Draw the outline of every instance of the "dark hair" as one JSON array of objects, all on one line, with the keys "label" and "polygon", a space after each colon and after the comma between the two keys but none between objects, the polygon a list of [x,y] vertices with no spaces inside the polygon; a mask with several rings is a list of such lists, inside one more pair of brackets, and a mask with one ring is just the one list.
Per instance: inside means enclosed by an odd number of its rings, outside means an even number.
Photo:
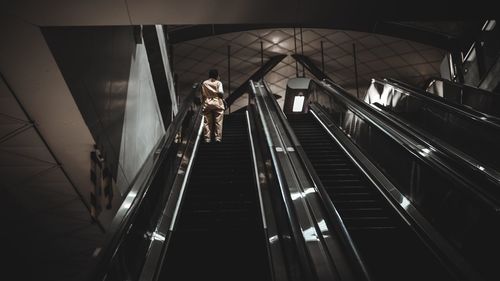
[{"label": "dark hair", "polygon": [[208,74],[209,78],[218,79],[219,76],[218,71],[217,69],[210,69]]}]

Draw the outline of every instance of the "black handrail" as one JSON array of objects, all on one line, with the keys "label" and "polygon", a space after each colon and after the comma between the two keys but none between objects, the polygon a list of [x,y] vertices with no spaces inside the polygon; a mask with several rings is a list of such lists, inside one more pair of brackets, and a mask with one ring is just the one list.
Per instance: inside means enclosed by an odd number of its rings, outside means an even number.
[{"label": "black handrail", "polygon": [[[289,223],[292,233],[292,237],[294,240],[300,263],[307,280],[316,280],[317,276],[315,276],[305,244],[306,244],[305,240],[304,240],[301,228],[300,229],[299,219],[293,209],[293,203],[290,197],[285,192],[285,188],[283,187],[282,176],[281,174],[277,174],[276,176],[280,190],[284,204]],[[271,147],[270,152],[272,158],[273,165],[277,171],[283,170],[282,168],[272,148]],[[268,132],[264,126],[263,130],[266,137],[269,141],[271,137],[269,130]],[[249,81],[250,85],[255,96],[256,91],[254,86],[253,81]],[[258,108],[255,115],[259,118],[264,117],[258,112]],[[264,120],[261,120],[261,124],[265,122]]]},{"label": "black handrail", "polygon": [[[452,103],[463,105],[490,116],[495,117],[497,122],[500,122],[500,93],[494,92],[473,86],[459,83],[445,79],[436,77],[431,77],[426,84],[427,86],[424,90],[428,93],[439,96]],[[440,87],[437,83],[441,84],[441,92],[439,92]]]},{"label": "black handrail", "polygon": [[[285,255],[285,246],[287,243],[283,241],[284,237],[289,236],[289,228],[279,227],[283,225],[278,222],[282,217],[282,212],[279,204],[273,204],[271,190],[273,187],[272,180],[273,174],[266,165],[266,159],[270,161],[270,157],[266,150],[265,141],[262,137],[262,131],[258,131],[256,121],[255,113],[251,110],[246,110],[247,127],[252,154],[252,159],[256,186],[259,194],[259,199],[261,206],[261,212],[266,240],[267,252],[273,281],[298,281],[303,279],[296,274],[292,274],[293,270],[300,267],[299,262],[290,255]],[[289,253],[295,251],[288,246]]]},{"label": "black handrail", "polygon": [[[301,160],[305,167],[305,171],[313,181],[316,186],[320,198],[330,218],[331,218],[336,222],[332,224],[340,234],[343,244],[347,247],[349,256],[353,265],[357,268],[358,272],[364,280],[373,280],[351,237],[341,217],[330,198],[318,175],[316,173],[307,155],[303,149],[293,129],[287,120],[286,116],[278,104],[276,99],[272,99],[280,120],[292,142]],[[270,89],[265,80],[263,82],[268,92],[271,93]]]},{"label": "black handrail", "polygon": [[[461,180],[458,175],[445,170],[447,166],[440,161],[440,157],[435,157],[436,151],[430,146],[418,139],[414,139],[397,129],[391,121],[372,108],[367,104],[359,100],[337,85],[324,82],[319,82],[312,80],[314,84],[325,91],[320,92],[339,101],[342,105],[369,124],[385,134],[395,142],[401,146],[412,156],[436,169],[440,170],[450,178],[459,184],[459,188],[463,188],[468,194],[473,193],[481,203],[489,208],[489,210],[496,211],[495,205],[484,197],[478,194],[467,186],[468,183]],[[416,225],[410,224],[417,232],[423,231],[423,235],[431,242],[438,252],[442,252],[456,271],[461,272],[460,275],[466,277],[467,280],[479,280],[478,274],[463,262],[463,258],[456,255],[455,250],[451,250],[449,246],[436,243],[434,239],[437,241],[445,241],[433,229],[422,215],[416,214],[415,218],[425,220],[420,222],[412,218],[412,214],[399,213],[404,216],[406,220],[415,221]],[[418,152],[422,148],[431,148],[433,153],[423,156]],[[359,147],[359,143],[353,141],[354,144]],[[413,204],[407,201],[408,207]],[[388,189],[387,193],[392,193]],[[396,204],[401,204],[401,201]]]},{"label": "black handrail", "polygon": [[171,167],[176,167],[172,176],[171,180],[163,185],[169,187],[168,191],[163,197],[161,201],[163,203],[158,210],[159,216],[155,216],[154,231],[149,235],[152,239],[156,240],[149,244],[144,263],[142,264],[141,273],[138,280],[155,280],[159,278],[163,262],[171,241],[172,237],[173,226],[176,222],[178,213],[182,208],[184,197],[184,189],[190,176],[192,164],[196,158],[202,124],[203,114],[202,116],[200,107],[194,113],[188,127],[182,143],[176,153],[176,163]]},{"label": "black handrail", "polygon": [[[461,151],[458,149],[453,148],[451,144],[439,139],[439,136],[434,137],[427,134],[420,130],[409,125],[401,118],[394,114],[384,106],[377,103],[375,105],[383,110],[382,113],[386,115],[396,123],[399,123],[399,126],[403,127],[410,133],[421,139],[425,140],[430,143],[439,148],[445,153],[452,158],[455,158],[459,161],[464,163],[469,166],[470,169],[476,171],[476,173],[481,174],[489,178],[494,182],[492,183],[499,186],[496,189],[500,190],[500,172],[490,167],[485,167],[486,163],[481,163],[479,159],[475,159],[473,155],[467,155],[467,151]],[[428,101],[430,97],[409,93],[402,91],[404,93],[411,95],[415,98],[424,102]],[[488,126],[492,123],[477,123],[480,124],[489,124],[486,126],[500,135],[499,126]],[[393,86],[393,84],[386,82],[382,82],[372,78],[372,83],[376,83],[383,86],[386,84]],[[478,119],[467,119],[469,120],[473,120],[472,123]],[[466,118],[468,116],[459,115]],[[396,89],[400,87],[394,86]],[[438,105],[442,105],[440,102]],[[456,113],[460,115],[460,112]]]},{"label": "black handrail", "polygon": [[[128,231],[144,201],[148,192],[151,188],[155,178],[163,161],[166,157],[168,149],[175,139],[184,119],[189,111],[188,109],[193,106],[195,93],[199,90],[199,83],[193,85],[191,92],[186,100],[193,98],[193,102],[184,104],[178,114],[168,128],[164,137],[157,144],[148,157],[154,161],[153,165],[148,169],[143,165],[132,182],[130,189],[125,199],[122,203],[113,220],[97,262],[95,269],[91,274],[91,280],[104,280],[109,269],[108,266],[117,253],[127,235]],[[157,151],[161,152],[157,156]]]},{"label": "black handrail", "polygon": [[392,86],[400,88],[413,94],[425,99],[430,102],[434,103],[446,108],[451,111],[462,115],[476,122],[489,124],[490,126],[500,130],[500,118],[497,117],[457,103],[451,103],[447,102],[445,98],[438,96],[417,88],[408,84],[397,79],[391,78],[385,78],[384,81]]},{"label": "black handrail", "polygon": [[[449,170],[449,160],[447,155],[441,152],[439,156],[437,155],[439,151],[435,151],[434,147],[425,141],[411,136],[406,129],[402,127],[386,116],[379,112],[374,110],[367,104],[357,99],[342,88],[336,84],[330,83],[321,84],[313,81],[318,85],[332,94],[345,100],[350,110],[364,117],[368,120],[372,120],[373,123],[388,135],[399,143],[412,154],[424,162],[427,162],[434,166],[450,177],[461,183],[459,186],[472,194],[486,206],[497,212],[500,211],[500,204],[491,200],[490,194],[485,194],[483,189],[468,179],[463,177],[459,172],[453,170]],[[418,147],[432,147],[436,153],[424,157],[420,155]]]},{"label": "black handrail", "polygon": [[[394,144],[398,144],[408,152],[410,157],[414,159],[409,162],[419,166],[418,162],[421,161],[423,167],[427,166],[431,169],[442,174],[438,177],[444,177],[439,181],[446,186],[444,186],[448,193],[457,195],[465,200],[471,203],[467,203],[468,208],[477,209],[485,218],[489,218],[494,222],[498,216],[498,204],[491,201],[488,195],[482,194],[479,189],[483,187],[480,184],[471,189],[469,185],[471,181],[460,181],[465,177],[458,170],[454,170],[447,166],[446,162],[439,161],[444,157],[445,159],[449,155],[444,155],[442,151],[436,151],[434,147],[425,142],[416,143],[413,147],[404,141],[398,139],[399,133],[395,133],[393,140]],[[309,60],[304,59],[300,56],[294,56],[301,64],[305,64],[312,69],[318,70],[312,73],[319,79],[323,79],[322,83],[316,82],[314,83],[333,88],[331,92],[339,92],[338,95],[348,100],[355,105],[347,107],[347,110],[352,112],[362,120],[368,122],[372,122],[367,116],[362,113],[360,115],[360,111],[367,111],[371,108],[372,112],[378,116],[381,112],[370,106],[367,109],[367,104],[363,103],[352,96],[340,87],[335,84],[333,80],[327,77]],[[478,275],[473,273],[474,270],[467,270],[468,266],[460,262],[457,262],[454,267],[463,272],[471,279],[471,276]],[[390,135],[387,129],[392,126],[390,120],[386,120],[388,125],[377,126],[378,121],[368,126],[374,126],[384,134]],[[487,225],[481,224],[481,226],[497,233],[496,227],[488,227]],[[334,122],[328,126],[336,127],[340,124],[335,124],[339,121],[332,119],[327,122]],[[332,98],[337,101],[336,95],[325,91],[326,94],[331,96],[330,101]],[[430,219],[435,219],[439,218],[439,211],[438,214],[431,214]],[[353,141],[354,145],[361,148],[362,144]],[[409,208],[414,209],[411,204],[404,208],[406,212]],[[344,111],[343,105],[341,105],[339,109],[339,113]],[[439,236],[433,235],[437,241],[442,240]],[[421,217],[424,218],[421,214],[415,214],[415,218]],[[439,206],[434,206],[426,211],[431,211]],[[470,241],[464,240],[463,242],[471,246]],[[317,108],[322,110],[322,104],[314,104],[319,106]],[[472,226],[473,221],[468,220],[467,224]],[[444,180],[447,176],[451,173],[452,174],[451,178]],[[391,194],[397,190],[386,190]],[[424,222],[421,226],[425,227],[429,224]],[[421,182],[412,180],[411,183],[413,184]],[[389,166],[385,167],[394,170],[395,167]],[[344,129],[340,126],[338,131],[344,131]],[[395,196],[396,201],[400,200],[399,196]],[[460,227],[453,223],[449,226]],[[335,107],[327,109],[336,111]],[[453,254],[447,255],[453,259]],[[337,117],[344,117],[342,113]],[[427,154],[423,158],[421,153]],[[474,197],[468,197],[471,193]],[[437,244],[439,249],[443,247]],[[346,135],[349,140],[351,136]],[[464,215],[462,212],[458,217]],[[445,247],[445,252],[447,248],[450,249],[449,247]],[[379,123],[383,125],[387,123]],[[432,153],[424,153],[427,151]],[[446,200],[442,198],[438,200]],[[475,259],[473,255],[471,259]],[[473,276],[472,280],[476,280]],[[329,112],[324,114],[329,115]],[[422,151],[418,152],[420,148]],[[472,273],[470,275],[466,272]],[[342,100],[338,100],[342,103]],[[475,196],[476,200],[473,199]],[[341,118],[341,122],[343,122]]]},{"label": "black handrail", "polygon": [[459,88],[468,89],[469,89],[480,92],[485,95],[489,95],[498,96],[500,97],[500,93],[490,91],[476,87],[470,85],[458,83],[454,81],[451,81],[440,77],[436,77],[434,76],[425,81],[430,81],[426,84],[429,85],[433,82],[431,81],[441,81],[445,83],[448,83]]},{"label": "black handrail", "polygon": [[[292,200],[290,193],[297,188],[301,194],[307,191],[311,188],[317,189],[315,185],[318,180],[314,180],[309,172],[304,170],[305,164],[300,158],[300,154],[296,154],[297,151],[294,145],[298,143],[295,135],[289,133],[291,129],[281,109],[265,84],[261,87],[262,97],[255,97],[262,100],[267,111],[259,113],[269,115],[271,125],[276,135],[268,137],[273,145],[270,149],[272,154],[275,154],[273,163],[276,167],[278,175],[278,179],[283,177],[280,184],[288,215],[292,223],[294,238],[298,239],[297,244],[300,250],[300,256],[304,263],[313,263],[315,254],[305,245],[304,234],[300,229],[300,221],[303,221],[305,217],[296,209],[296,199]],[[345,249],[349,252],[347,258],[358,257],[357,253],[353,254],[351,251],[355,251],[353,245],[345,245],[346,240],[342,238],[335,242],[326,240],[331,239],[333,236],[327,239],[321,235],[317,237],[329,257],[333,261],[341,256],[344,260]],[[335,274],[340,275],[346,278],[353,278],[357,280],[371,280],[365,268],[360,259],[350,260],[349,268],[340,268],[332,269]],[[315,221],[323,220],[328,221],[333,218],[330,213],[323,214],[324,210],[324,205],[321,201],[321,196],[315,197],[305,196],[302,207],[306,208],[301,211],[309,212],[315,217]],[[332,253],[329,243],[339,243],[334,250],[337,254]],[[330,228],[331,224],[327,222],[327,228],[321,231],[331,232]],[[345,248],[339,256],[338,247]],[[287,175],[297,178],[289,181]],[[330,261],[324,261],[324,265],[330,264]],[[339,236],[348,235],[347,233],[340,233]],[[283,160],[286,167],[280,166]],[[315,272],[321,268],[310,269]],[[272,117],[272,112],[276,113],[276,117]],[[335,222],[342,224],[341,219]],[[353,265],[353,261],[360,264]],[[315,229],[320,229],[316,224]],[[276,145],[272,139],[276,139]],[[293,186],[294,182],[299,186]],[[258,99],[255,104],[259,104]]]},{"label": "black handrail", "polygon": [[[408,128],[403,128],[403,126],[394,123],[394,121],[385,116],[380,112],[374,111],[365,103],[361,102],[357,99],[349,94],[343,88],[339,86],[330,78],[319,69],[307,56],[295,54],[291,56],[293,57],[306,68],[318,79],[322,81],[340,93],[351,101],[357,104],[352,110],[356,112],[360,108],[366,108],[367,112],[372,112],[380,116],[388,122],[393,124],[404,131],[409,132]],[[491,128],[496,130],[500,125],[500,123],[492,122],[495,118],[489,115],[485,116],[484,114],[463,106],[459,109],[445,103],[436,96],[429,93],[422,94],[421,91],[395,79],[386,79],[392,81],[394,87],[404,87],[409,91],[415,92],[424,98],[431,98],[431,100],[437,102],[441,105],[449,107],[456,112],[467,114],[471,119]],[[471,184],[477,188],[469,190],[489,206],[495,210],[500,211],[500,204],[494,203],[490,199],[488,194],[484,194],[484,189],[479,185]],[[461,159],[457,154],[444,156],[448,157]],[[452,151],[452,149],[447,149],[446,151],[442,151],[442,153],[446,153]],[[493,176],[489,176],[493,181],[497,178]],[[315,81],[314,83],[324,87],[322,84]],[[412,152],[418,157],[420,157],[419,153]],[[462,175],[455,174],[455,178]],[[428,142],[423,144],[429,146]],[[469,186],[463,184],[460,186]],[[422,160],[426,161],[429,159],[424,159]]]},{"label": "black handrail", "polygon": [[250,81],[257,81],[261,79],[270,71],[280,62],[287,56],[285,55],[277,55],[272,57],[254,73],[250,77],[228,96],[225,100],[228,106],[228,107],[248,90]]}]

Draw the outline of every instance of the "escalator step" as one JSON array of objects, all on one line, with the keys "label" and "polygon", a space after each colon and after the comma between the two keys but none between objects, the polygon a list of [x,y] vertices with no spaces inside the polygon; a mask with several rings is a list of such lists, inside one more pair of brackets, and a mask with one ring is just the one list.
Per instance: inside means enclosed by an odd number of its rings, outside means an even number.
[{"label": "escalator step", "polygon": [[324,130],[311,120],[311,118],[306,116],[292,116],[289,120],[304,150],[310,159],[317,173],[331,198],[334,205],[342,216],[348,228],[360,229],[390,229],[395,228],[387,210],[381,206],[376,194],[368,187],[367,182],[359,172],[356,167],[334,141],[322,131]]},{"label": "escalator step", "polygon": [[[232,114],[224,117],[223,130],[223,140],[221,144],[212,143],[206,144],[202,142],[199,147],[185,193],[170,245],[167,252],[160,279],[177,281],[184,280],[197,280],[201,273],[208,280],[234,280],[235,275],[245,272],[251,280],[270,280],[270,275],[258,196],[255,186],[245,115]],[[191,270],[185,270],[188,264]]]}]

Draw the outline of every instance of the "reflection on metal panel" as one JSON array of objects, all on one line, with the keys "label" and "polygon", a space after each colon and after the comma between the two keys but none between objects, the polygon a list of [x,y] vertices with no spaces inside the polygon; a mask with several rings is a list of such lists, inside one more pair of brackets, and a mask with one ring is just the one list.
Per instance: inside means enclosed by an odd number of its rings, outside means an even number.
[{"label": "reflection on metal panel", "polygon": [[[498,218],[498,188],[494,191],[494,185],[478,177],[472,177],[470,168],[465,169],[457,164],[452,158],[415,135],[410,134],[410,130],[404,130],[389,119],[378,113],[375,107],[368,107],[364,104],[355,104],[347,93],[341,92],[338,88],[318,84],[311,97],[315,107],[322,110],[334,126],[345,132],[352,141],[379,168],[406,199],[398,200],[403,209],[415,208],[425,219],[423,225],[429,230],[426,225],[430,225],[438,231],[439,235],[432,234],[440,240],[445,238],[447,242],[436,244],[450,258],[457,257],[455,268],[463,274],[475,276],[477,271],[489,280],[498,276],[498,270],[487,256],[498,252],[500,248],[497,237],[500,233]],[[383,84],[371,88],[370,101],[381,106],[394,106],[393,112],[405,109],[418,110],[425,108],[425,104],[411,104],[407,95],[402,94],[402,98],[394,97],[397,103],[392,103],[393,99],[388,96],[381,98],[385,88]],[[450,120],[451,124],[464,125],[445,113],[427,109],[426,114],[433,114],[437,118],[427,123],[436,125],[439,120]],[[447,130],[446,126],[441,126],[441,130]],[[455,252],[459,253],[464,257],[456,256]],[[376,93],[380,98],[376,100]],[[468,263],[463,264],[462,259]]]},{"label": "reflection on metal panel", "polygon": [[54,56],[75,101],[88,127],[101,150],[105,155],[106,163],[111,167],[113,178],[116,178],[119,167],[118,163],[128,86],[131,59],[135,51],[135,43],[132,26],[108,26],[106,27],[46,27],[42,29],[45,38]]},{"label": "reflection on metal panel", "polygon": [[177,95],[174,86],[174,80],[172,75],[172,71],[170,66],[170,59],[167,52],[167,48],[166,44],[167,42],[164,35],[163,26],[161,25],[155,25],[156,30],[158,38],[159,45],[161,53],[163,64],[165,71],[169,92],[170,98],[172,102],[172,112],[174,116],[178,114],[178,107],[176,95]]},{"label": "reflection on metal panel", "polygon": [[[482,115],[478,115],[473,111],[451,105],[440,99],[407,89],[389,81],[380,81],[373,79],[366,98],[365,102],[376,105],[407,123],[411,127],[422,130],[471,158],[476,162],[480,162],[498,172],[500,171],[500,160],[497,156],[500,152],[497,144],[500,140],[500,125],[485,120],[495,120]],[[457,96],[452,97],[462,100],[464,96]],[[487,118],[482,120],[481,116]]]},{"label": "reflection on metal panel", "polygon": [[497,117],[500,117],[500,94],[488,91],[478,88],[456,83],[443,79],[435,78],[430,83],[426,90],[429,93],[442,97],[447,101],[457,104],[466,106],[483,113]]},{"label": "reflection on metal panel", "polygon": [[151,151],[165,133],[152,79],[145,48],[143,44],[138,44],[132,60],[130,72],[130,80],[128,84],[126,105],[123,125],[122,136],[119,158],[119,164],[121,168],[118,174],[117,180],[117,184],[122,194],[126,192],[130,184]]}]

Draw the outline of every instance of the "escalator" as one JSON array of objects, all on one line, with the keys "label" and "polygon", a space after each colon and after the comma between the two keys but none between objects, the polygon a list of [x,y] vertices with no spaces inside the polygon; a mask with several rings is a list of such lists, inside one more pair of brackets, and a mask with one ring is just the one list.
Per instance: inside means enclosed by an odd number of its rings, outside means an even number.
[{"label": "escalator", "polygon": [[270,280],[269,263],[258,196],[253,171],[251,153],[245,117],[245,114],[231,114],[224,117],[223,143],[200,144],[189,179],[172,236],[163,263],[159,280]]},{"label": "escalator", "polygon": [[332,201],[337,209],[368,268],[375,280],[456,280],[424,244],[415,232],[411,230],[394,209],[360,170],[348,157],[341,148],[325,131],[310,113],[308,114],[289,114],[287,118],[295,133]]},{"label": "escalator", "polygon": [[[327,213],[322,211],[317,197],[311,196],[311,183],[295,156],[281,153],[280,147],[289,147],[289,141],[268,110],[267,100],[258,99],[243,114],[235,113],[225,116],[222,143],[200,143],[202,116],[197,102],[184,102],[183,111],[187,114],[177,117],[167,131],[166,138],[160,149],[152,152],[152,161],[128,194],[115,219],[114,224],[89,280],[97,281],[142,280],[235,280],[311,281],[334,280],[365,281],[370,280],[347,237],[338,224],[331,228],[327,223]],[[200,89],[194,84],[191,98]],[[307,197],[296,197],[303,192],[309,192]]]},{"label": "escalator", "polygon": [[365,101],[376,106],[397,122],[404,124],[411,130],[420,135],[426,137],[441,149],[449,151],[450,155],[454,154],[470,163],[473,170],[475,166],[483,166],[485,172],[497,182],[500,178],[500,162],[497,156],[500,152],[496,144],[500,141],[500,119],[474,110],[470,108],[413,88],[402,82],[392,79],[386,79],[382,80],[372,79],[371,85],[367,91]]},{"label": "escalator", "polygon": [[[434,95],[395,79],[388,78],[382,80],[372,79],[371,84],[367,89],[364,101],[376,108],[408,131],[412,132],[446,153],[467,165],[466,172],[475,177],[489,177],[482,186],[496,185],[492,188],[486,188],[489,196],[500,198],[497,184],[500,180],[500,158],[496,157],[500,152],[497,144],[500,140],[500,118],[477,110],[474,104],[488,107],[498,104],[497,98],[493,99],[483,91],[472,94],[461,90],[447,98],[442,93]],[[333,80],[327,77],[307,56],[294,54],[294,58],[308,69],[318,79],[327,81],[331,84],[336,84]]]},{"label": "escalator", "polygon": [[443,98],[451,103],[463,105],[488,115],[494,116],[500,119],[500,94],[468,85],[455,82],[443,78],[433,77],[430,81],[425,90],[426,92]]},{"label": "escalator", "polygon": [[[353,145],[349,148],[357,151],[354,156],[359,166],[366,167],[370,161],[383,174],[387,176],[387,181],[379,187],[402,210],[402,214],[408,215],[410,224],[434,233],[430,237],[438,237],[430,248],[440,248],[436,253],[444,260],[451,260],[451,268],[469,280],[498,280],[500,269],[493,257],[500,251],[500,218],[499,214],[500,206],[498,147],[498,125],[489,118],[469,108],[460,107],[421,95],[393,80],[378,81],[374,78],[367,92],[368,101],[362,102],[337,85],[304,56],[293,56],[316,76],[324,81],[314,82],[310,89],[309,106],[329,131],[335,132],[336,137],[342,138]],[[359,160],[359,154],[365,155]]]}]

